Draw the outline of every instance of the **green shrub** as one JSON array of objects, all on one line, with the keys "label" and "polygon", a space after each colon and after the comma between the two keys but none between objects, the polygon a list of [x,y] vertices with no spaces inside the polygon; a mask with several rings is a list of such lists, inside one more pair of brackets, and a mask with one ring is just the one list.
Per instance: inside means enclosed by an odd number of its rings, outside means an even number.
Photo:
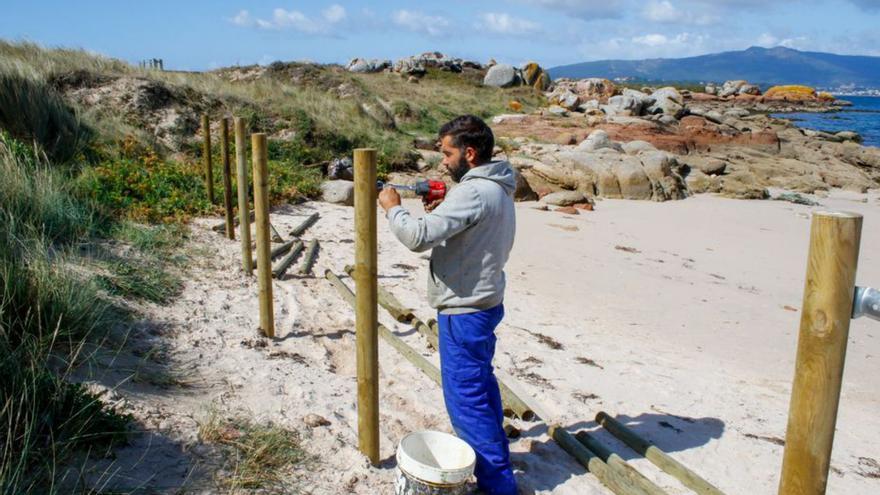
[{"label": "green shrub", "polygon": [[115,215],[120,215],[137,221],[158,222],[181,221],[195,215],[202,215],[211,211],[212,207],[208,201],[200,168],[196,165],[163,160],[151,154],[145,156],[127,157],[85,169],[78,179],[78,191]]}]

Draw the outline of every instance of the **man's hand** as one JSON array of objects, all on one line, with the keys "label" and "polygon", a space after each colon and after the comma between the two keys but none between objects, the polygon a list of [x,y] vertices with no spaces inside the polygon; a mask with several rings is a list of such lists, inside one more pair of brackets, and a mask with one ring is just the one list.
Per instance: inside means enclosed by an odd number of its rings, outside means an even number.
[{"label": "man's hand", "polygon": [[440,205],[443,201],[443,199],[439,199],[429,202],[427,202],[423,197],[423,204],[425,211],[425,212],[429,213],[431,212]]},{"label": "man's hand", "polygon": [[378,200],[380,205],[385,211],[386,213],[392,208],[401,204],[401,199],[399,194],[394,188],[385,186],[379,194]]}]

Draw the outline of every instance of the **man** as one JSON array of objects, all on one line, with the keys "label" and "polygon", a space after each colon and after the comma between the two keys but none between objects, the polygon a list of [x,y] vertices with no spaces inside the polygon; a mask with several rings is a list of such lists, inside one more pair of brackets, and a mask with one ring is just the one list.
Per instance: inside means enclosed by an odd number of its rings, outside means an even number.
[{"label": "man", "polygon": [[504,268],[514,241],[515,215],[513,196],[516,185],[514,172],[506,161],[492,161],[494,139],[491,129],[479,118],[465,114],[441,127],[439,134],[444,165],[458,186],[450,190],[443,201],[424,205],[428,215],[417,219],[401,206],[399,194],[392,188],[385,188],[379,195],[379,201],[386,213],[392,232],[410,250],[417,252],[433,249],[430,260],[428,283],[428,300],[438,313],[442,385],[447,410],[456,433],[476,451],[475,473],[480,490],[490,495],[515,495],[517,490],[510,459],[508,442],[504,432],[501,398],[492,365],[496,339],[493,331],[503,318]]}]

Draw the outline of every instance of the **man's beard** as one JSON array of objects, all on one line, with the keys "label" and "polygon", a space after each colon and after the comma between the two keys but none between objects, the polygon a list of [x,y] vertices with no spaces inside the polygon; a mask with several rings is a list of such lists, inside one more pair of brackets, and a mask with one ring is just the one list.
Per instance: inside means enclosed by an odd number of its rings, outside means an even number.
[{"label": "man's beard", "polygon": [[459,183],[464,176],[469,170],[469,166],[465,157],[462,155],[457,164],[457,167],[449,170],[451,177],[454,182]]}]

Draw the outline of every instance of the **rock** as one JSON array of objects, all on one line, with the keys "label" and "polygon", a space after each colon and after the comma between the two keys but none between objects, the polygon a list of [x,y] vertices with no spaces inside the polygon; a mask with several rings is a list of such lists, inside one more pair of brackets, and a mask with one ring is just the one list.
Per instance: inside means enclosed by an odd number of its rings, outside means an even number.
[{"label": "rock", "polygon": [[580,210],[589,211],[594,211],[594,205],[591,203],[579,203],[572,205],[575,208]]},{"label": "rock", "polygon": [[713,95],[717,95],[719,91],[719,89],[714,83],[710,83],[705,86],[704,91],[706,94]]},{"label": "rock", "polygon": [[520,171],[514,169],[514,171],[516,182],[516,189],[514,193],[514,201],[534,201],[538,199],[538,195],[531,187],[527,180]]},{"label": "rock", "polygon": [[734,107],[729,109],[725,110],[723,114],[724,116],[738,118],[742,118],[746,117],[750,115],[749,111],[743,108]]},{"label": "rock", "polygon": [[519,114],[502,114],[492,118],[492,124],[513,123],[519,123],[524,121],[527,119],[527,115]]},{"label": "rock", "polygon": [[396,129],[396,124],[393,113],[381,102],[377,99],[373,99],[372,101],[364,101],[359,105],[362,112],[367,116],[373,120],[383,128],[388,130],[392,130]]},{"label": "rock", "polygon": [[677,118],[673,116],[669,115],[663,115],[659,120],[658,118],[658,122],[662,124],[667,125],[677,124]]},{"label": "rock", "polygon": [[498,87],[507,87],[515,85],[517,81],[517,72],[515,68],[508,64],[496,64],[489,69],[484,77],[483,84],[487,86]]},{"label": "rock", "polygon": [[[626,88],[621,95],[609,97],[607,106],[604,108],[606,114],[613,115],[636,116],[640,116],[654,103],[654,99],[650,96],[644,93]],[[606,107],[610,107],[611,112]]]},{"label": "rock", "polygon": [[658,90],[651,94],[651,98],[655,100],[653,104],[647,109],[648,113],[655,114],[662,113],[665,115],[678,118],[684,115],[684,100],[680,93],[673,87],[665,87]]},{"label": "rock", "polygon": [[325,426],[329,426],[331,424],[330,421],[323,417],[313,413],[310,413],[303,417],[303,421],[308,427],[313,428]]},{"label": "rock", "polygon": [[771,199],[779,201],[785,201],[790,202],[796,204],[808,206],[818,206],[821,204],[798,193],[783,193]]},{"label": "rock", "polygon": [[565,108],[561,106],[557,105],[553,105],[548,108],[548,113],[552,115],[561,116],[569,116],[569,111]]},{"label": "rock", "polygon": [[689,190],[692,194],[709,193],[716,193],[721,191],[721,184],[719,179],[710,177],[697,170],[692,170],[686,179],[686,183]]},{"label": "rock", "polygon": [[625,153],[629,155],[635,155],[645,151],[657,151],[657,148],[649,142],[640,140],[633,141],[622,143],[622,148]]},{"label": "rock", "polygon": [[662,151],[648,151],[639,155],[643,169],[651,182],[652,194],[650,199],[657,201],[680,199],[687,197],[687,187],[684,180],[677,172],[681,167],[676,159],[672,154]]},{"label": "rock", "polygon": [[350,61],[346,67],[347,71],[358,73],[370,73],[381,72],[392,65],[390,60],[368,59],[355,58]]},{"label": "rock", "polygon": [[394,64],[393,71],[401,74],[415,76],[423,76],[427,71],[425,65],[419,59],[412,57],[397,60]]},{"label": "rock", "polygon": [[580,101],[579,96],[574,92],[568,88],[564,87],[556,87],[548,96],[548,101],[552,104],[558,105],[568,110],[572,111],[578,108]]},{"label": "rock", "polygon": [[719,175],[723,174],[727,166],[726,162],[722,160],[713,158],[709,158],[697,164],[697,168],[702,172],[707,175]]},{"label": "rock", "polygon": [[583,99],[586,100],[595,98],[604,100],[612,96],[616,93],[617,89],[613,82],[607,79],[597,78],[589,78],[577,81],[575,88],[576,93]]},{"label": "rock", "polygon": [[555,209],[554,211],[557,212],[572,215],[578,215],[580,214],[578,209],[577,209],[572,206],[567,206],[565,207],[560,207]]},{"label": "rock", "polygon": [[565,132],[567,133],[562,133],[557,136],[554,140],[555,144],[566,145],[571,145],[576,144],[577,140],[575,135],[571,133]]},{"label": "rock", "polygon": [[540,91],[546,91],[551,82],[549,77],[541,66],[535,62],[529,62],[522,67],[521,70],[524,82],[526,85],[531,86]]},{"label": "rock", "polygon": [[620,144],[612,142],[609,137],[606,131],[599,129],[590,133],[590,135],[576,147],[578,151],[595,151],[600,149],[607,148],[622,152],[623,148]]},{"label": "rock", "polygon": [[730,81],[726,81],[722,86],[720,90],[717,94],[721,97],[726,97],[733,96],[739,93],[741,87],[748,85],[748,82],[744,80],[732,80]]},{"label": "rock", "polygon": [[771,87],[764,95],[765,99],[770,99],[788,101],[800,101],[813,100],[817,99],[817,94],[814,88],[798,85],[783,85]]},{"label": "rock", "polygon": [[581,112],[588,113],[595,111],[600,109],[600,104],[598,100],[594,99],[587,101],[578,105],[577,110]]},{"label": "rock", "polygon": [[322,183],[321,188],[323,201],[330,203],[350,206],[354,206],[354,185],[352,181],[338,180],[332,180]]},{"label": "rock", "polygon": [[407,80],[409,83],[418,84],[420,81],[418,77],[414,75],[410,75]]},{"label": "rock", "polygon": [[561,191],[549,194],[544,197],[540,200],[546,204],[563,207],[570,206],[575,204],[589,202],[589,198],[584,193],[577,191]]},{"label": "rock", "polygon": [[751,172],[743,171],[738,171],[722,177],[720,194],[723,196],[738,199],[767,199],[771,196],[765,187],[761,186],[756,177]]},{"label": "rock", "polygon": [[842,131],[835,133],[837,137],[844,141],[851,141],[859,143],[862,142],[862,137],[858,133],[851,131]]},{"label": "rock", "polygon": [[759,96],[761,95],[761,91],[759,86],[752,84],[745,84],[739,88],[738,95],[748,95]]},{"label": "rock", "polygon": [[640,161],[632,157],[627,157],[614,165],[613,172],[617,180],[621,196],[625,199],[649,200],[653,198],[654,194],[652,184],[647,174]]}]

